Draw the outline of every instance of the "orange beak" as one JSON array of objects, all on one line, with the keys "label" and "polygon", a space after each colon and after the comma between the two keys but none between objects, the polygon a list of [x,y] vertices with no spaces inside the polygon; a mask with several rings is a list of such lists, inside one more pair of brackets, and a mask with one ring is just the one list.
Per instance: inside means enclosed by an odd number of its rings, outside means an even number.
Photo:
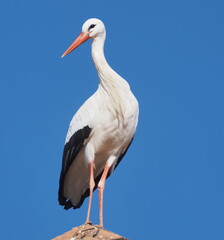
[{"label": "orange beak", "polygon": [[90,38],[89,35],[89,33],[86,33],[82,32],[75,40],[70,46],[63,54],[61,57],[63,58],[63,57],[67,55],[75,49],[80,45],[86,41]]}]

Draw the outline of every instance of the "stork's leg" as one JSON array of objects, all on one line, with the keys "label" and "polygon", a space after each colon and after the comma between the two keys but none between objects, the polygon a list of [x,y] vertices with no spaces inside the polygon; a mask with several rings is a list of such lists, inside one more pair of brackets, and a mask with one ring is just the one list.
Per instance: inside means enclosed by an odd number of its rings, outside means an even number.
[{"label": "stork's leg", "polygon": [[105,183],[106,178],[108,174],[110,167],[111,166],[107,163],[104,170],[101,178],[98,184],[99,200],[99,209],[100,227],[103,227],[103,194]]},{"label": "stork's leg", "polygon": [[90,181],[89,183],[90,193],[88,207],[87,216],[85,224],[91,224],[90,218],[90,214],[92,202],[92,195],[95,184],[94,177],[94,162],[92,161],[89,166],[90,166]]}]

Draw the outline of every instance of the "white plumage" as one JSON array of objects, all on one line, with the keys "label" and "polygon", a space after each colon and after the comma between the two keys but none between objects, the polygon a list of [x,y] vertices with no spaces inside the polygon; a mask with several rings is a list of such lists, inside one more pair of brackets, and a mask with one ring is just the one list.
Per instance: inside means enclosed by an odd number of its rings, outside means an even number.
[{"label": "white plumage", "polygon": [[82,32],[79,36],[63,55],[66,55],[88,39],[92,37],[92,56],[99,78],[99,83],[97,91],[82,105],[74,116],[70,124],[66,137],[60,181],[59,194],[59,203],[67,209],[71,207],[75,208],[80,207],[85,198],[90,195],[88,212],[86,222],[89,222],[90,210],[92,199],[92,191],[98,186],[100,197],[100,225],[103,225],[102,209],[103,201],[103,192],[105,180],[112,172],[126,152],[134,136],[138,120],[138,103],[135,97],[131,91],[128,83],[113,70],[108,64],[104,56],[104,44],[106,33],[103,22],[98,19],[93,18],[86,21],[82,28]]}]

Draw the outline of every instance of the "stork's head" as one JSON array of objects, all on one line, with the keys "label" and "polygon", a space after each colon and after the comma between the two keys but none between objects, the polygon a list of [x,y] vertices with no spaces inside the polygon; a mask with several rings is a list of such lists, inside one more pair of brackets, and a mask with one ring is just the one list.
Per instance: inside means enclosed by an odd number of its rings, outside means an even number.
[{"label": "stork's head", "polygon": [[88,33],[88,34],[90,38],[94,38],[100,35],[104,35],[105,33],[105,27],[102,21],[96,18],[93,18],[89,19],[83,24],[82,28],[82,32],[87,33]]},{"label": "stork's head", "polygon": [[86,41],[90,38],[94,39],[93,40],[97,38],[105,39],[106,33],[105,27],[102,21],[96,18],[93,18],[89,19],[83,24],[81,33],[70,46],[65,52],[62,56],[63,57],[70,53],[80,45]]}]

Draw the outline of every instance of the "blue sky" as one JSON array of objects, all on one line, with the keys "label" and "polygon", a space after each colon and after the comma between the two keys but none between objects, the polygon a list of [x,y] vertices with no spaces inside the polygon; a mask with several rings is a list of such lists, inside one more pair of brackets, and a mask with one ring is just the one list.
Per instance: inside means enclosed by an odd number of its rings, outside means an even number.
[{"label": "blue sky", "polygon": [[[105,48],[105,55],[111,66],[128,81],[140,104],[139,124],[134,142],[126,156],[115,172],[107,181],[105,193],[105,228],[125,236],[131,240],[140,239],[161,240],[165,239],[180,240],[219,240],[224,239],[224,194],[223,190],[224,146],[224,117],[223,106],[224,70],[224,28],[223,1],[179,1],[175,0],[139,1],[55,1],[20,1],[10,0],[0,2],[1,38],[1,58],[0,103],[1,107],[0,142],[1,166],[0,183],[1,239],[27,239],[44,240],[50,239],[84,222],[87,209],[87,202],[78,210],[65,211],[57,202],[57,192],[63,146],[68,125],[73,115],[80,106],[97,88],[97,77],[90,54],[91,41],[88,41],[71,54],[62,59],[61,55],[80,32],[83,22],[89,18],[96,17],[104,21],[107,29],[107,38]],[[98,197],[95,192],[92,213],[93,223],[98,224]]]}]

